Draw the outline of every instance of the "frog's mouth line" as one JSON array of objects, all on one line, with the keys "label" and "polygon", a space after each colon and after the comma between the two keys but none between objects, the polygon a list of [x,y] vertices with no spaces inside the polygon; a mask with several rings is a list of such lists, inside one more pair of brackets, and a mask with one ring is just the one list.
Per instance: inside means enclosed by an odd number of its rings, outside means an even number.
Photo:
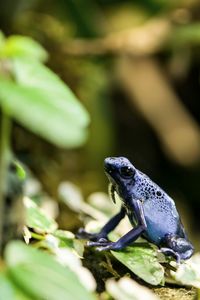
[{"label": "frog's mouth line", "polygon": [[110,183],[112,183],[115,187],[116,183],[113,176],[113,172],[109,170],[109,171],[105,169],[105,173]]},{"label": "frog's mouth line", "polygon": [[116,171],[115,167],[111,165],[109,165],[109,166],[105,164],[104,167],[105,172],[111,174]]},{"label": "frog's mouth line", "polygon": [[109,195],[114,204],[116,204],[115,195],[116,190],[115,186],[111,183],[109,183],[109,185],[108,189]]}]

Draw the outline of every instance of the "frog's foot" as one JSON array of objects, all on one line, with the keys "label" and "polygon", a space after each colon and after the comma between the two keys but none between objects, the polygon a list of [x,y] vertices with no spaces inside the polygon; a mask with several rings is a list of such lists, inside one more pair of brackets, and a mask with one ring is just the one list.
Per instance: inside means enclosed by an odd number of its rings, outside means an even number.
[{"label": "frog's foot", "polygon": [[170,248],[162,247],[164,248],[160,248],[158,251],[166,255],[167,256],[171,256],[175,258],[176,259],[176,263],[179,264],[180,264],[181,259],[179,254],[171,249]]},{"label": "frog's foot", "polygon": [[116,243],[118,242],[112,242],[107,240],[103,238],[102,238],[97,242],[90,242],[90,240],[87,244],[88,246],[97,247],[96,250],[100,251],[113,250],[119,250],[122,248]]},{"label": "frog's foot", "polygon": [[159,250],[165,254],[173,257],[176,259],[177,263],[180,263],[181,260],[185,260],[191,257],[194,251],[194,248],[190,242],[186,239],[174,234],[167,234],[164,239],[163,244],[163,245],[167,247],[164,247]]},{"label": "frog's foot", "polygon": [[108,241],[107,236],[104,234],[100,232],[101,233],[90,233],[86,231],[85,230],[84,228],[80,228],[77,233],[76,236],[76,238],[81,239],[87,239],[93,241],[101,241],[99,240],[104,239],[106,241]]}]

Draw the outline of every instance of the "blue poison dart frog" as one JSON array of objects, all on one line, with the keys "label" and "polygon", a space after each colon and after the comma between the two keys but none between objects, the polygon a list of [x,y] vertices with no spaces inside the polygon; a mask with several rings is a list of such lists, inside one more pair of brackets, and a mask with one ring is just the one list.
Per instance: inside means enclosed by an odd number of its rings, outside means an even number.
[{"label": "blue poison dart frog", "polygon": [[[106,223],[99,233],[87,233],[84,229],[80,229],[77,235],[80,238],[90,239],[89,246],[97,246],[99,250],[120,250],[134,242],[140,236],[159,247],[161,252],[168,256],[174,257],[178,263],[182,260],[188,259],[193,253],[194,249],[193,245],[189,242],[175,205],[174,200],[146,175],[134,167],[126,157],[107,157],[104,162],[104,169],[110,183],[110,194],[111,198],[115,203],[115,193],[118,194],[122,202],[120,211]],[[115,228],[125,215],[127,215],[133,227],[131,230],[115,242],[109,241],[107,237],[110,232]]]}]

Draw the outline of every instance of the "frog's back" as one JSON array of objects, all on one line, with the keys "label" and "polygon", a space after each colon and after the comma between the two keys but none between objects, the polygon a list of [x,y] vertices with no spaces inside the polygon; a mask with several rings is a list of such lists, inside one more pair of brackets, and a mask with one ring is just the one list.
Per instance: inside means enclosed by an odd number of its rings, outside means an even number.
[{"label": "frog's back", "polygon": [[146,237],[151,241],[157,244],[159,244],[166,235],[170,233],[175,234],[179,234],[180,237],[186,237],[177,211],[173,200],[169,196],[165,194],[165,197],[159,198],[161,199],[155,198],[151,198],[145,201],[143,205],[144,212],[145,218],[147,225],[147,229],[145,233]]},{"label": "frog's back", "polygon": [[134,190],[134,197],[143,200],[143,204],[144,214],[147,225],[147,229],[144,235],[148,240],[158,245],[167,234],[177,234],[181,237],[185,238],[185,232],[182,225],[181,221],[174,202],[172,198],[168,196],[166,192],[164,191],[147,176],[139,171],[138,176]]}]

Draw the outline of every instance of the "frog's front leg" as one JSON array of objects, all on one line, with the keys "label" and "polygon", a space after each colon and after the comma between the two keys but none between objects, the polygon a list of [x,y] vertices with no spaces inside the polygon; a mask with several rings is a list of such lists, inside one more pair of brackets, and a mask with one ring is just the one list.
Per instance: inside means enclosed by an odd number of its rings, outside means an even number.
[{"label": "frog's front leg", "polygon": [[191,257],[194,251],[194,248],[190,242],[185,238],[183,238],[175,234],[167,234],[164,239],[163,242],[164,247],[163,247],[159,250],[166,255],[174,257],[178,264],[181,260],[185,260]]},{"label": "frog's front leg", "polygon": [[81,227],[76,235],[76,236],[81,239],[88,239],[92,241],[100,241],[104,242],[109,240],[107,240],[107,235],[116,227],[125,215],[125,209],[122,207],[119,213],[117,214],[108,221],[103,227],[99,233],[90,233],[86,231],[82,228]]},{"label": "frog's front leg", "polygon": [[98,250],[100,251],[105,250],[119,250],[124,248],[129,245],[133,242],[145,231],[147,227],[145,219],[142,205],[140,201],[135,201],[134,208],[136,216],[138,220],[138,225],[123,236],[117,241],[115,242],[106,241],[90,242],[87,244],[90,246],[98,246]]}]

